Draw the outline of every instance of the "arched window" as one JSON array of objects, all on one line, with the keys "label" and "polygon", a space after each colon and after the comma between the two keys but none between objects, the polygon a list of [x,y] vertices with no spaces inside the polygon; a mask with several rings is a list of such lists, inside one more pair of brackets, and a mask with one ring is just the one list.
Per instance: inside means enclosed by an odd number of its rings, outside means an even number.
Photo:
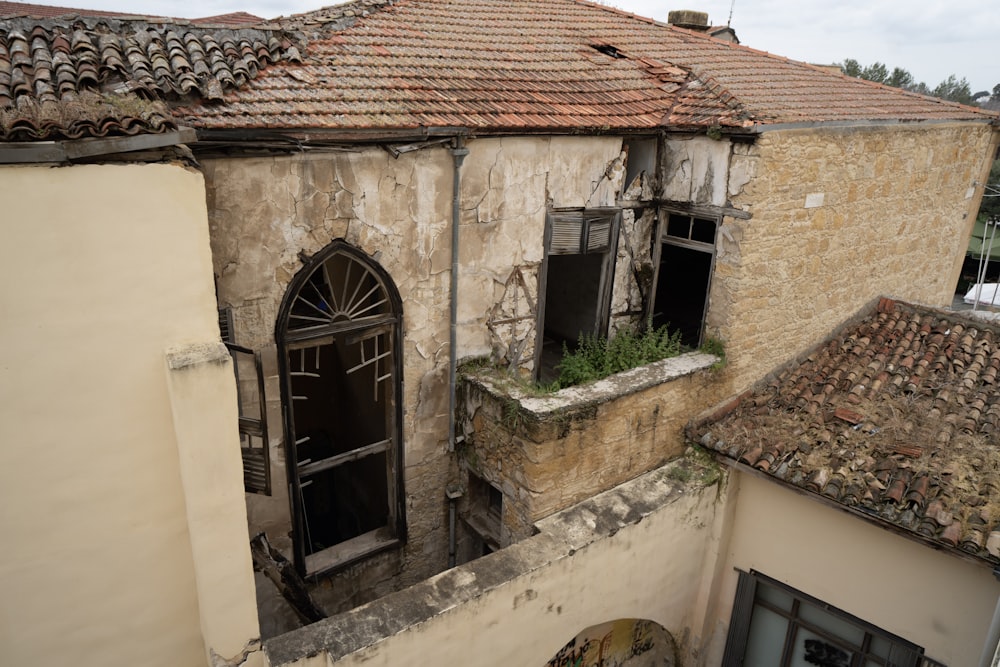
[{"label": "arched window", "polygon": [[282,302],[276,327],[287,460],[293,517],[296,566],[304,574],[315,574],[340,567],[367,555],[399,544],[404,538],[401,426],[401,300],[388,274],[369,257],[339,239],[314,256],[292,280]]}]

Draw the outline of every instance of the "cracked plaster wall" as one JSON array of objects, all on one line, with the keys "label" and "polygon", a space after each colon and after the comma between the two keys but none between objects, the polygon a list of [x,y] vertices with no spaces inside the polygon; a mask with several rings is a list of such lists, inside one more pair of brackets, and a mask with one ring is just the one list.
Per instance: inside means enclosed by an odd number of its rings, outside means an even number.
[{"label": "cracked plaster wall", "polygon": [[725,341],[734,390],[738,390],[825,337],[830,331],[880,294],[935,306],[950,305],[976,204],[972,187],[990,157],[990,130],[987,125],[957,124],[773,131],[762,134],[754,145],[735,144],[728,190],[734,206],[753,214],[750,220],[725,218],[721,229],[708,320],[708,330]]},{"label": "cracked plaster wall", "polygon": [[[394,585],[409,584],[445,567],[447,553],[447,508],[443,491],[449,478],[450,458],[446,455],[448,336],[453,159],[445,147],[420,150],[394,157],[379,148],[262,158],[209,159],[204,161],[213,256],[220,306],[232,306],[236,343],[264,351],[273,475],[277,487],[285,481],[273,328],[287,284],[302,265],[300,253],[312,255],[340,237],[369,254],[391,274],[404,303],[403,345],[404,469],[408,538],[402,563],[384,554],[365,588],[380,589],[386,578],[402,572]],[[459,359],[517,348],[526,360],[532,358],[535,333],[538,269],[542,259],[545,216],[548,206],[612,206],[621,192],[624,170],[621,138],[538,137],[471,140],[461,175],[462,201],[458,325]],[[248,497],[251,531],[265,527],[276,545],[288,548],[288,497],[280,490],[272,497]],[[363,601],[354,585],[348,595],[354,602]],[[328,597],[332,606],[345,594],[333,592]],[[514,314],[510,326],[495,323]]]},{"label": "cracked plaster wall", "polygon": [[516,137],[481,139],[471,142],[462,173],[462,244],[460,261],[462,266],[459,311],[460,339],[464,345],[462,356],[492,356],[514,367],[530,369],[534,355],[538,297],[538,272],[544,256],[544,230],[548,207],[613,207],[622,193],[625,172],[621,138],[611,137]]}]

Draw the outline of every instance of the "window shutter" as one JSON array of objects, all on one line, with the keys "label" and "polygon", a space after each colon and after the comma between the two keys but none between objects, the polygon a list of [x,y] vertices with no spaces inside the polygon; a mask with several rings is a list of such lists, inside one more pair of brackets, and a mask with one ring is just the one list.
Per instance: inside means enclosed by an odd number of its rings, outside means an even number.
[{"label": "window shutter", "polygon": [[575,210],[571,211],[552,211],[551,216],[551,236],[549,254],[577,254],[581,252],[581,239],[583,231],[583,218],[582,211]]},{"label": "window shutter", "polygon": [[606,251],[610,246],[611,241],[612,219],[606,215],[597,218],[593,218],[587,221],[587,229],[586,252],[592,252]]},{"label": "window shutter", "polygon": [[232,344],[227,344],[233,362],[237,385],[239,413],[238,425],[240,437],[245,492],[271,495],[270,477],[269,452],[266,419],[266,407],[262,367],[260,354]]},{"label": "window shutter", "polygon": [[218,318],[221,340],[225,343],[235,343],[233,336],[233,316],[231,307],[225,307],[223,308],[218,308]]},{"label": "window shutter", "polygon": [[549,245],[549,254],[580,254],[606,252],[611,248],[617,215],[617,211],[598,209],[586,211],[582,209],[567,209],[550,212],[551,235]]}]

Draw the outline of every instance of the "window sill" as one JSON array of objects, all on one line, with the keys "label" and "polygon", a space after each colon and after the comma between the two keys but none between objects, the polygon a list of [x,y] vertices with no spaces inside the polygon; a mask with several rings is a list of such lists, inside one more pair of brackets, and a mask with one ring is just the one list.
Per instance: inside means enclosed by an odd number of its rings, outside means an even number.
[{"label": "window sill", "polygon": [[400,547],[403,541],[391,535],[388,527],[382,527],[323,550],[306,556],[305,561],[306,577],[316,577],[332,573],[345,568],[363,559],[393,548]]}]

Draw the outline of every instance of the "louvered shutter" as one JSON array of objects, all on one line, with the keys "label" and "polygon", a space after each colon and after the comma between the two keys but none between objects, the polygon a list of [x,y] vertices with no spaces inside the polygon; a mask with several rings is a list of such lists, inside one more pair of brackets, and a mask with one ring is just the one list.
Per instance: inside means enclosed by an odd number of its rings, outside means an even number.
[{"label": "louvered shutter", "polygon": [[233,323],[232,308],[228,307],[218,308],[218,318],[221,340],[225,343],[235,343],[233,336]]},{"label": "louvered shutter", "polygon": [[226,344],[233,361],[237,385],[239,412],[238,426],[239,428],[245,492],[258,493],[267,495],[271,494],[269,455],[263,375],[260,354],[232,344]]},{"label": "louvered shutter", "polygon": [[586,241],[586,252],[602,252],[609,249],[611,242],[611,234],[613,226],[613,217],[604,214],[600,216],[587,216],[585,219],[587,236]]},{"label": "louvered shutter", "polygon": [[583,233],[583,219],[582,210],[574,210],[570,211],[552,211],[551,216],[551,234],[549,254],[579,254],[581,250],[581,241]]}]

